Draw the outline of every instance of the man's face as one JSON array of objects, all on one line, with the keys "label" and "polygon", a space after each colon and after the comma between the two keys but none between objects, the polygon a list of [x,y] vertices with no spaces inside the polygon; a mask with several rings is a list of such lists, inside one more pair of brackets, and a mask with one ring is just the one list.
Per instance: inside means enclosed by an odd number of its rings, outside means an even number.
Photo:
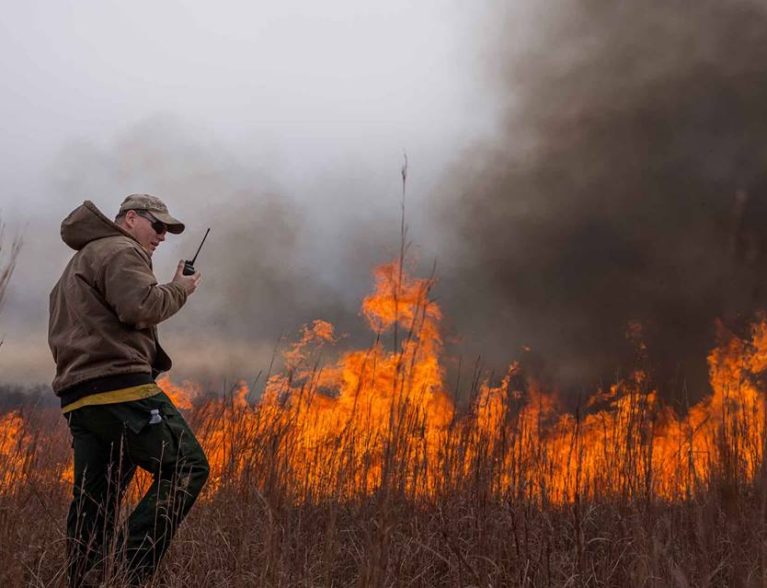
[{"label": "man's face", "polygon": [[[150,212],[129,210],[126,214],[123,226],[139,243],[146,252],[151,256],[160,243],[164,241],[167,233],[167,228],[153,217]],[[158,232],[157,228],[162,230]]]}]

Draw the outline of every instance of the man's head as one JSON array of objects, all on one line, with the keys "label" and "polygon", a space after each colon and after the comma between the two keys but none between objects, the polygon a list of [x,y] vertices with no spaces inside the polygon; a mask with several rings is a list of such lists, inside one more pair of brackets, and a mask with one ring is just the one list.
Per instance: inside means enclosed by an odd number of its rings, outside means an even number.
[{"label": "man's head", "polygon": [[184,224],[169,214],[167,206],[157,197],[147,194],[131,194],[123,201],[115,221],[119,225],[138,241],[147,253],[151,255],[159,244],[165,240],[166,233],[180,234],[185,228]]}]

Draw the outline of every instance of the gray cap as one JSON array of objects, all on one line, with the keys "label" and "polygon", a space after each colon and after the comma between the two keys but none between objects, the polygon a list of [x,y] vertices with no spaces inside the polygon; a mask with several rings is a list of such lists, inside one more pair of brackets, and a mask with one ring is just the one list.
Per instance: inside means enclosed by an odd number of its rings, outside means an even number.
[{"label": "gray cap", "polygon": [[179,234],[184,231],[185,226],[181,221],[170,215],[167,207],[164,202],[155,196],[148,194],[131,194],[125,198],[120,207],[119,214],[123,214],[129,210],[142,211],[147,211],[158,220],[164,223],[167,227],[168,232],[175,234]]}]

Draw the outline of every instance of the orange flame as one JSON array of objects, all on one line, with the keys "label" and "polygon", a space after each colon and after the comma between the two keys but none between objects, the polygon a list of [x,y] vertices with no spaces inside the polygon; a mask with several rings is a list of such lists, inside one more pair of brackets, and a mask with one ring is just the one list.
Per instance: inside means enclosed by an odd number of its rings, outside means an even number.
[{"label": "orange flame", "polygon": [[[212,470],[208,493],[230,487],[279,493],[290,500],[350,499],[384,491],[426,499],[465,489],[548,504],[608,498],[620,500],[679,500],[716,485],[731,487],[753,481],[762,469],[765,434],[764,390],[759,376],[767,367],[767,320],[756,323],[748,341],[725,333],[708,359],[713,394],[680,415],[662,403],[641,371],[592,396],[578,412],[566,412],[554,394],[541,389],[534,381],[518,387],[520,368],[513,364],[500,384],[481,382],[469,411],[461,415],[446,392],[439,306],[429,298],[433,280],[411,278],[395,261],[375,269],[376,291],[364,299],[361,310],[375,337],[370,348],[343,352],[335,362],[320,367],[320,351],[338,341],[331,324],[320,320],[304,327],[297,342],[283,352],[284,370],[269,378],[259,402],[252,404],[248,387],[242,382],[223,398],[206,399],[192,382],[177,386],[166,377],[157,382],[188,417],[209,457]],[[28,480],[29,470],[11,465],[37,445],[25,415],[13,411],[0,417],[0,493]],[[640,338],[641,326],[633,325],[630,332]]]}]

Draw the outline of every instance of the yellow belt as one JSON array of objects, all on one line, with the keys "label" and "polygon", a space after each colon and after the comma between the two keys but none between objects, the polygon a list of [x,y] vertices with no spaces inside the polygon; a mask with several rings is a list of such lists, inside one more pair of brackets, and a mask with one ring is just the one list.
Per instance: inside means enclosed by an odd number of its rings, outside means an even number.
[{"label": "yellow belt", "polygon": [[150,383],[126,388],[118,389],[86,396],[68,405],[62,409],[63,415],[84,406],[101,405],[118,403],[144,399],[155,395],[163,391],[154,383]]}]

